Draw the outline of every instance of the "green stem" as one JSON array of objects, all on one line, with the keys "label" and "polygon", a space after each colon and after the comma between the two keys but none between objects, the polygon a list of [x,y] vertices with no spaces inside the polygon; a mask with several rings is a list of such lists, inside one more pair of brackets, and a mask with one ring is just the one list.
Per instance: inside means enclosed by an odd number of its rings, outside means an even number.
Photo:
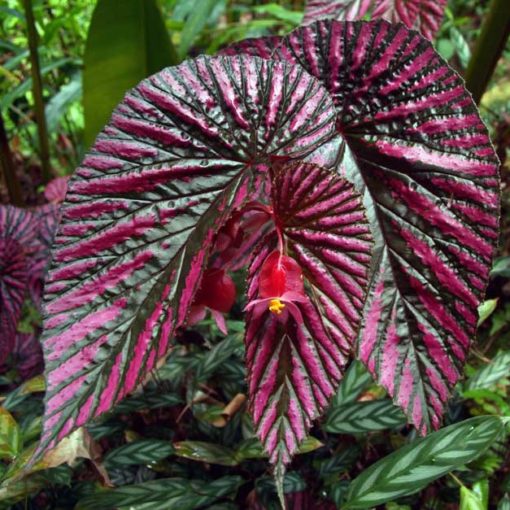
[{"label": "green stem", "polygon": [[32,90],[33,92],[35,107],[35,113],[38,131],[40,154],[43,181],[47,183],[51,178],[50,160],[49,151],[48,135],[45,114],[45,110],[43,98],[43,91],[38,52],[38,39],[33,12],[31,0],[23,0],[27,27],[33,86]]},{"label": "green stem", "polygon": [[1,114],[0,115],[0,167],[4,176],[11,204],[18,206],[23,206],[23,202],[20,185],[17,179],[15,172],[11,153],[6,132]]},{"label": "green stem", "polygon": [[503,51],[510,32],[510,15],[509,0],[492,0],[489,9],[488,14],[483,24],[480,35],[473,51],[465,76],[467,89],[471,92],[476,103],[479,103],[493,73],[496,65]]}]

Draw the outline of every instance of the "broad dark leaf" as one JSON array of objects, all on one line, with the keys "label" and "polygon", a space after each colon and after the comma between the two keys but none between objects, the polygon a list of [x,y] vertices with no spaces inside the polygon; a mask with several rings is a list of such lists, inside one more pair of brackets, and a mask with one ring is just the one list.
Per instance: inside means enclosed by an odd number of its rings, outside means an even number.
[{"label": "broad dark leaf", "polygon": [[175,327],[183,325],[216,234],[235,210],[257,196],[267,178],[268,167],[273,158],[280,160],[304,157],[334,135],[335,113],[330,98],[320,83],[301,69],[250,57],[220,58],[203,57],[163,71],[142,82],[127,95],[71,180],[63,209],[63,217],[54,248],[53,266],[46,289],[44,346],[48,387],[43,432],[39,453],[72,430],[108,410],[141,383],[158,359],[167,352]]},{"label": "broad dark leaf", "polygon": [[174,444],[176,456],[185,458],[201,462],[226,466],[234,466],[239,464],[240,460],[236,456],[235,451],[228,447],[210,442],[200,441],[181,441]]},{"label": "broad dark leaf", "polygon": [[[269,455],[271,462],[286,465],[305,438],[313,420],[320,415],[337,388],[359,327],[370,260],[371,238],[359,195],[354,192],[352,185],[328,171],[314,165],[301,164],[287,166],[276,172],[272,184],[272,203],[276,220],[281,227],[289,255],[297,262],[303,272],[306,296],[294,302],[282,296],[283,312],[280,316],[270,312],[273,300],[257,313],[258,304],[247,316],[246,343],[246,356],[251,410],[257,434]],[[264,286],[264,262],[275,243],[273,237],[268,237],[256,255],[250,269],[248,297],[250,301],[256,300]],[[292,312],[292,307],[297,307],[302,318],[302,325],[296,312]]]},{"label": "broad dark leaf", "polygon": [[83,100],[85,120],[85,142],[88,148],[111,115],[112,111],[128,90],[133,87],[141,80],[167,66],[178,62],[174,49],[161,12],[156,0],[99,0],[96,4],[88,32],[84,58],[83,89]]},{"label": "broad dark leaf", "polygon": [[432,41],[441,24],[448,0],[308,0],[305,9],[304,25],[324,19],[332,19],[340,21],[351,21],[360,20],[369,15],[372,20],[381,18],[394,23],[402,22],[409,28],[418,30],[426,37]]},{"label": "broad dark leaf", "polygon": [[422,434],[438,427],[451,389],[459,378],[476,327],[478,306],[483,297],[498,233],[499,195],[498,161],[476,108],[460,77],[439,57],[430,43],[413,31],[381,21],[367,22],[342,22],[323,21],[296,30],[276,46],[273,57],[301,66],[321,80],[333,97],[338,113],[337,127],[346,142],[338,155],[338,172],[354,182],[364,198],[376,244],[370,291],[359,341],[358,356],[403,409]]}]

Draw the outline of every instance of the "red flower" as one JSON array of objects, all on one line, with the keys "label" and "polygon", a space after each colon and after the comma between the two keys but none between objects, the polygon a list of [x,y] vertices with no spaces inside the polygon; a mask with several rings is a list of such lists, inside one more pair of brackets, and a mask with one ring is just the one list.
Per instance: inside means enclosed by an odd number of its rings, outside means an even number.
[{"label": "red flower", "polygon": [[223,314],[229,312],[235,302],[236,296],[236,290],[234,282],[229,275],[227,275],[223,269],[207,269],[204,273],[200,287],[196,295],[193,303],[188,321],[188,325],[193,325],[204,319],[208,309],[221,332],[227,335],[227,330],[225,320]]},{"label": "red flower", "polygon": [[301,268],[294,259],[275,250],[267,257],[262,266],[260,273],[258,298],[250,302],[246,307],[247,310],[253,308],[255,314],[262,314],[266,309],[285,320],[287,316],[287,311],[292,315],[299,325],[303,322],[302,316],[298,306],[294,303],[305,302],[307,299],[304,290],[303,277]]}]

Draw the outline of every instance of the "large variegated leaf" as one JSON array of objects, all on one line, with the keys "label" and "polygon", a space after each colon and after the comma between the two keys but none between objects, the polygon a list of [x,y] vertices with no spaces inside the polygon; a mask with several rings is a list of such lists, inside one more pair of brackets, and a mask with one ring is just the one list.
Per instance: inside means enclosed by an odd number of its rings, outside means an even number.
[{"label": "large variegated leaf", "polygon": [[346,143],[338,155],[338,171],[352,181],[363,195],[376,242],[374,264],[364,322],[359,339],[358,355],[422,433],[438,427],[450,390],[459,378],[477,323],[477,307],[483,297],[497,237],[499,202],[498,162],[484,126],[463,81],[438,55],[429,42],[401,25],[392,25],[385,21],[363,22],[322,21],[296,30],[278,44],[272,56],[303,67],[322,81],[333,97],[338,113],[337,126]]},{"label": "large variegated leaf", "polygon": [[138,385],[167,351],[174,328],[184,323],[216,233],[232,212],[260,190],[271,160],[304,157],[334,135],[335,111],[326,90],[301,68],[250,57],[225,58],[200,58],[163,71],[142,82],[125,97],[71,181],[63,208],[63,215],[53,252],[53,265],[46,288],[44,345],[47,383],[46,406],[40,452],[77,427],[106,411]]},{"label": "large variegated leaf", "polygon": [[369,15],[372,20],[381,18],[394,23],[402,22],[408,27],[419,31],[429,39],[433,39],[441,24],[448,0],[308,0],[305,10],[304,25],[324,19],[332,19],[340,21],[351,21],[360,20]]},{"label": "large variegated leaf", "polygon": [[[307,164],[288,165],[277,172],[272,183],[272,202],[277,224],[282,230],[288,253],[303,270],[306,298],[285,305],[298,307],[302,317],[302,325],[297,321],[294,313],[278,316],[266,310],[262,313],[248,312],[245,343],[251,411],[258,436],[261,440],[273,463],[285,465],[305,438],[313,420],[320,415],[337,388],[359,327],[364,300],[370,259],[371,240],[360,197],[346,181],[319,167]],[[248,296],[251,301],[256,299],[262,286],[267,284],[261,274],[261,268],[275,244],[275,235],[268,237],[256,253],[250,269]]]}]

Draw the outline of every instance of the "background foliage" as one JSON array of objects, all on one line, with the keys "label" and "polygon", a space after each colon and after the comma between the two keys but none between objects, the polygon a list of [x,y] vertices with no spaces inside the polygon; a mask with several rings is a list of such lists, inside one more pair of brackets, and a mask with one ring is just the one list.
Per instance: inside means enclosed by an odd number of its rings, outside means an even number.
[{"label": "background foliage", "polygon": [[[34,472],[19,482],[15,477],[32,450],[40,432],[44,385],[40,376],[25,381],[14,365],[0,377],[0,508],[138,508],[205,508],[228,510],[238,508],[279,508],[266,460],[245,410],[246,391],[243,346],[242,304],[238,302],[230,315],[228,336],[221,334],[213,323],[206,322],[182,333],[172,354],[142,389],[97,423],[72,437],[56,454],[34,467]],[[288,508],[332,508],[443,509],[510,509],[510,450],[501,419],[481,415],[510,416],[510,222],[507,155],[510,145],[510,48],[508,44],[481,101],[481,113],[488,126],[502,164],[503,195],[502,232],[499,255],[494,266],[486,304],[480,311],[480,328],[464,381],[457,386],[445,423],[452,426],[422,441],[420,455],[406,455],[406,445],[418,445],[415,432],[358,362],[351,365],[324,421],[317,425],[287,474],[285,484]],[[84,69],[84,59],[101,69],[106,51],[105,35],[86,38],[95,3],[91,0],[33,0],[37,32],[52,175],[71,175],[103,121],[90,118],[102,114],[90,87],[83,93],[89,67]],[[243,38],[285,33],[300,24],[304,7],[302,1],[271,3],[259,1],[162,0],[159,4],[169,37],[168,45],[157,44],[161,62],[176,63],[189,56],[215,52],[218,48]],[[23,205],[43,204],[44,180],[40,162],[42,149],[36,123],[25,14],[21,1],[7,0],[0,8],[0,110],[13,158],[14,170],[22,186]],[[461,74],[467,69],[490,2],[475,0],[450,0],[435,46]],[[110,80],[111,97],[104,108],[115,106],[126,88],[135,84],[152,69],[151,64],[131,70],[121,83],[98,72],[102,79]],[[143,26],[129,26],[130,18],[117,2],[111,19],[119,18],[107,35],[111,41],[118,29],[125,40],[130,30],[148,44]],[[123,64],[117,56],[146,50],[138,45],[112,50],[108,65],[113,75]],[[38,319],[28,305],[21,326],[30,329]],[[7,204],[8,194],[2,182],[0,201]],[[365,469],[379,460],[384,464],[379,468]],[[238,274],[239,289],[245,276]],[[390,472],[391,482],[382,478]]]}]

